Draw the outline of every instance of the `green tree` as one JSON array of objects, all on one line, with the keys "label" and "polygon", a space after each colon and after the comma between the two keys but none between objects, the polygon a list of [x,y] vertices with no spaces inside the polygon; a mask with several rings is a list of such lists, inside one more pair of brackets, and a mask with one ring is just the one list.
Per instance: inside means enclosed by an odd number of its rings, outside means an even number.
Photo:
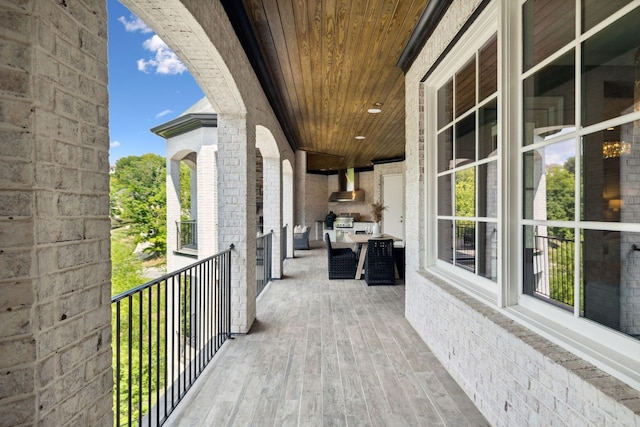
[{"label": "green tree", "polygon": [[[546,174],[547,210],[547,219],[551,220],[568,221],[573,221],[575,218],[575,176],[573,172],[574,168],[574,158],[569,158],[564,166],[552,166],[547,169]],[[549,229],[553,235],[560,238],[569,239],[573,239],[573,234],[570,229],[554,227]]]},{"label": "green tree", "polygon": [[136,243],[149,242],[150,246],[147,251],[159,256],[164,254],[166,249],[166,165],[164,157],[153,154],[146,154],[142,156],[130,156],[119,159],[116,164],[116,170],[112,176],[110,192],[111,198],[111,216],[122,222],[130,225],[130,229]]}]

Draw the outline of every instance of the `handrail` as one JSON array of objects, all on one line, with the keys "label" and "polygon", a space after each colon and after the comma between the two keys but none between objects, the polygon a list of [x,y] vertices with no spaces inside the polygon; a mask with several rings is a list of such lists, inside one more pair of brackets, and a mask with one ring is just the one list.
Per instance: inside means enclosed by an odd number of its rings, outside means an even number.
[{"label": "handrail", "polygon": [[159,426],[163,424],[212,358],[231,334],[231,252],[235,246],[231,245],[229,249],[119,294],[111,298],[112,311],[114,378],[114,409],[115,425]]}]

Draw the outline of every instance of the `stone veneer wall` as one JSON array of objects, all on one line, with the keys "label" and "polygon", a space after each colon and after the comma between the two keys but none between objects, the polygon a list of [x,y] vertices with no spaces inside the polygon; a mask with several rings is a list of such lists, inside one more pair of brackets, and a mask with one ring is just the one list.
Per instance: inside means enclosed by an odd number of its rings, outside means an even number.
[{"label": "stone veneer wall", "polygon": [[423,94],[420,80],[481,1],[455,0],[407,74],[406,79],[407,144],[406,149],[407,230],[406,253],[406,317],[438,358],[493,425],[501,426],[530,425],[613,425],[640,426],[640,393],[585,361],[513,321],[496,308],[488,306],[446,282],[431,275],[422,268],[427,237],[424,233],[423,211],[425,203],[422,187],[426,166],[423,162],[424,143]]},{"label": "stone veneer wall", "polygon": [[111,426],[113,422],[112,406],[110,253],[107,61],[107,18],[105,2],[32,0],[0,3],[0,370],[0,426],[39,425],[63,426],[72,425]]}]

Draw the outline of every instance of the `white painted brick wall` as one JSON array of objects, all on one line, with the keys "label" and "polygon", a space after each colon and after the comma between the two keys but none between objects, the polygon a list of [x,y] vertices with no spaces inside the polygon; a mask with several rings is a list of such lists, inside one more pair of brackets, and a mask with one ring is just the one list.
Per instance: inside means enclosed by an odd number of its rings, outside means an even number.
[{"label": "white painted brick wall", "polygon": [[0,366],[3,371],[0,381],[0,411],[3,425],[112,425],[110,326],[110,281],[109,206],[106,26],[106,10],[104,3],[29,1],[0,4],[1,33],[0,102],[0,322]]}]

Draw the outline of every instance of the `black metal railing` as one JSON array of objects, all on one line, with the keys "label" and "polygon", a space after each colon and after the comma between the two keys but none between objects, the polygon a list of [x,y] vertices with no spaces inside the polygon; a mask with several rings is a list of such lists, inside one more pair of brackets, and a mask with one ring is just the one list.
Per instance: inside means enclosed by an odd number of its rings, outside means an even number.
[{"label": "black metal railing", "polygon": [[176,221],[177,233],[177,250],[190,249],[197,250],[197,225],[196,220],[190,220],[186,221]]},{"label": "black metal railing", "polygon": [[272,277],[272,246],[273,230],[270,233],[259,236],[256,240],[256,268],[257,290],[256,296],[258,296],[266,286]]},{"label": "black metal railing", "polygon": [[475,248],[476,248],[475,223],[471,222],[462,222],[462,221],[456,224],[455,231],[456,250],[455,252],[456,258],[455,262],[457,266],[462,267],[470,271],[475,272],[476,253]]},{"label": "black metal railing", "polygon": [[158,426],[162,425],[231,333],[231,256],[233,245],[229,249],[111,298],[112,314],[114,389],[114,426]]},{"label": "black metal railing", "polygon": [[287,255],[287,236],[288,226],[289,225],[285,224],[282,229],[281,238],[281,260],[284,261]]},{"label": "black metal railing", "polygon": [[534,292],[538,295],[569,306],[574,306],[574,253],[575,245],[574,240],[550,236],[535,235],[534,255],[533,259],[534,261],[535,283]]}]

